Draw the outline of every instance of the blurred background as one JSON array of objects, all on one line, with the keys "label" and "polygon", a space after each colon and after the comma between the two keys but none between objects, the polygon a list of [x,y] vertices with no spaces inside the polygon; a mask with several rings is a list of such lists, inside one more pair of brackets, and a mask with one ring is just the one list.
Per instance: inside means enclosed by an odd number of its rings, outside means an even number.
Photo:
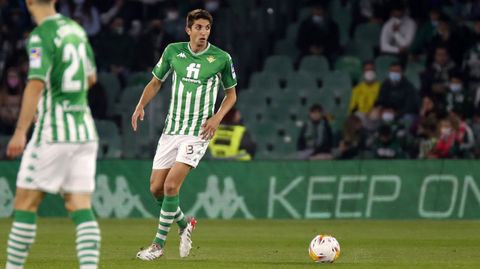
[{"label": "blurred background", "polygon": [[[159,1],[153,0],[59,0],[57,4],[59,12],[78,21],[88,33],[96,55],[99,81],[89,93],[89,98],[101,140],[100,159],[152,159],[164,123],[170,99],[170,80],[165,84],[159,94],[148,107],[147,115],[138,134],[132,133],[129,120],[143,88],[152,76],[150,72],[168,43],[188,40],[184,30],[186,13],[196,7],[211,11],[214,21],[210,42],[232,54],[239,81],[237,88],[239,98],[235,109],[225,120],[224,125],[244,126],[246,130],[235,153],[242,151],[249,155],[248,159],[439,159],[478,158],[480,154],[480,7],[479,1],[455,0],[394,1],[390,0],[326,0],[322,1],[224,0]],[[14,129],[28,68],[25,41],[34,26],[22,0],[0,1],[0,158],[5,158],[5,146]],[[208,158],[236,158],[232,152],[217,147],[214,140]],[[219,95],[218,105],[224,96]]]}]

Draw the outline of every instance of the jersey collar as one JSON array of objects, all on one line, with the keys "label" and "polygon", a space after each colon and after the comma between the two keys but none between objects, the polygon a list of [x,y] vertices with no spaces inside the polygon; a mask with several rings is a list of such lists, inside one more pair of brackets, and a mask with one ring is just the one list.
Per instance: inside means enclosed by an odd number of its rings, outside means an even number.
[{"label": "jersey collar", "polygon": [[42,20],[41,24],[42,24],[47,21],[52,20],[54,20],[60,18],[61,14],[60,16],[60,13],[56,13],[56,14],[46,17]]},{"label": "jersey collar", "polygon": [[188,41],[187,46],[189,50],[192,55],[197,56],[201,55],[208,51],[208,49],[210,48],[210,44],[208,41],[207,47],[203,50],[197,53],[193,52],[190,46],[190,44]]}]

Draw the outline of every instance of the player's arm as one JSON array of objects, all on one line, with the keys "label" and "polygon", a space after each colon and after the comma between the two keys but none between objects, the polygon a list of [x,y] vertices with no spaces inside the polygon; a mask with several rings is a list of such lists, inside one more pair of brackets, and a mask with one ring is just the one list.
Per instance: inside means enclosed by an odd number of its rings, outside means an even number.
[{"label": "player's arm", "polygon": [[29,129],[34,119],[38,103],[45,85],[43,81],[34,79],[28,81],[23,97],[20,114],[14,134],[11,139],[7,147],[7,157],[14,158],[18,156],[23,152],[26,142],[26,136]]},{"label": "player's arm", "polygon": [[225,90],[225,96],[217,113],[215,114],[202,125],[202,130],[200,134],[201,138],[206,140],[212,138],[220,123],[224,117],[228,112],[235,104],[237,99],[236,93],[236,89],[237,88],[233,87]]},{"label": "player's arm", "polygon": [[89,89],[94,85],[97,83],[97,77],[96,73],[94,73],[88,76],[88,89]]},{"label": "player's arm", "polygon": [[144,109],[153,98],[158,92],[161,88],[162,82],[155,77],[153,77],[150,82],[146,85],[138,103],[132,116],[131,122],[133,130],[136,131],[137,129],[137,121],[139,117],[142,122],[144,119]]}]

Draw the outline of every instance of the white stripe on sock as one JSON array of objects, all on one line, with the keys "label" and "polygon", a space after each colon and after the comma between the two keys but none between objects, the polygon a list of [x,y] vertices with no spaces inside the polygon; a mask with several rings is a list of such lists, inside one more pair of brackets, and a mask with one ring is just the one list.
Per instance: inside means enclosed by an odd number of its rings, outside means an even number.
[{"label": "white stripe on sock", "polygon": [[26,229],[35,230],[36,228],[36,224],[28,224],[24,223],[14,222],[13,225],[13,227]]},{"label": "white stripe on sock", "polygon": [[87,227],[91,227],[94,228],[92,227],[98,228],[98,225],[96,221],[88,221],[90,222],[86,222],[82,223],[76,227],[76,229],[77,231],[83,229]]},{"label": "white stripe on sock", "polygon": [[161,230],[168,232],[170,228],[170,227],[165,226],[161,225],[158,225],[158,229]]},{"label": "white stripe on sock", "polygon": [[28,252],[22,252],[15,250],[11,248],[7,248],[7,253],[13,255],[14,255],[25,258],[26,256],[27,258]]},{"label": "white stripe on sock", "polygon": [[10,240],[8,240],[8,246],[13,247],[19,249],[27,249],[27,245],[19,244]]},{"label": "white stripe on sock", "polygon": [[81,242],[89,240],[96,241],[100,242],[100,236],[96,235],[85,235],[83,236],[79,236],[76,241],[77,245],[78,244]]},{"label": "white stripe on sock", "polygon": [[99,259],[98,257],[94,257],[86,256],[88,257],[83,257],[79,258],[80,263],[89,262],[91,262],[98,263]]},{"label": "white stripe on sock", "polygon": [[90,255],[99,256],[99,250],[82,250],[78,251],[78,256]]},{"label": "white stripe on sock", "polygon": [[100,230],[97,228],[87,228],[89,229],[85,228],[87,229],[83,229],[77,232],[77,236],[81,236],[81,235],[90,233],[94,234],[98,234],[98,235],[100,234]]},{"label": "white stripe on sock", "polygon": [[8,262],[8,260],[6,264],[6,269],[23,269],[23,266],[18,266]]},{"label": "white stripe on sock", "polygon": [[17,263],[21,263],[21,264],[25,263],[25,258],[19,258],[9,255],[8,254],[7,260],[9,260]]},{"label": "white stripe on sock", "polygon": [[175,216],[177,212],[167,212],[163,210],[161,210],[161,215],[168,216]]},{"label": "white stripe on sock", "polygon": [[95,247],[95,243],[91,242],[85,242],[87,243],[83,243],[77,244],[76,249],[79,250],[83,249],[87,249]]},{"label": "white stripe on sock", "polygon": [[12,231],[13,234],[14,232],[14,234],[23,236],[28,237],[34,237],[36,232],[35,230],[31,231],[25,231],[17,229],[14,227],[13,226],[11,231]]},{"label": "white stripe on sock", "polygon": [[166,240],[167,236],[165,235],[163,235],[159,233],[157,233],[156,236],[156,238],[158,238],[162,240]]},{"label": "white stripe on sock", "polygon": [[25,238],[17,236],[14,234],[10,234],[10,235],[9,239],[28,244],[33,244],[34,240],[34,238]]},{"label": "white stripe on sock", "polygon": [[171,224],[173,223],[174,219],[168,219],[161,217],[160,218],[160,222]]}]

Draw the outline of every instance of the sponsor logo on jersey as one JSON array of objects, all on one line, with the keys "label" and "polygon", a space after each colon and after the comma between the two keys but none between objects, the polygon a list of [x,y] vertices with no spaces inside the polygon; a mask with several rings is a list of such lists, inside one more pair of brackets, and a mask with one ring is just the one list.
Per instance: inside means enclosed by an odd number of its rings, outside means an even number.
[{"label": "sponsor logo on jersey", "polygon": [[182,52],[176,55],[178,56],[176,57],[183,58],[185,59],[186,57],[185,53]]},{"label": "sponsor logo on jersey", "polygon": [[209,63],[213,63],[216,59],[214,56],[209,56],[206,58]]},{"label": "sponsor logo on jersey", "polygon": [[30,51],[29,60],[29,64],[30,68],[39,68],[41,67],[41,63],[42,49],[40,48],[32,48]]},{"label": "sponsor logo on jersey", "polygon": [[30,39],[30,43],[40,43],[41,41],[40,37],[37,35],[32,35]]}]

